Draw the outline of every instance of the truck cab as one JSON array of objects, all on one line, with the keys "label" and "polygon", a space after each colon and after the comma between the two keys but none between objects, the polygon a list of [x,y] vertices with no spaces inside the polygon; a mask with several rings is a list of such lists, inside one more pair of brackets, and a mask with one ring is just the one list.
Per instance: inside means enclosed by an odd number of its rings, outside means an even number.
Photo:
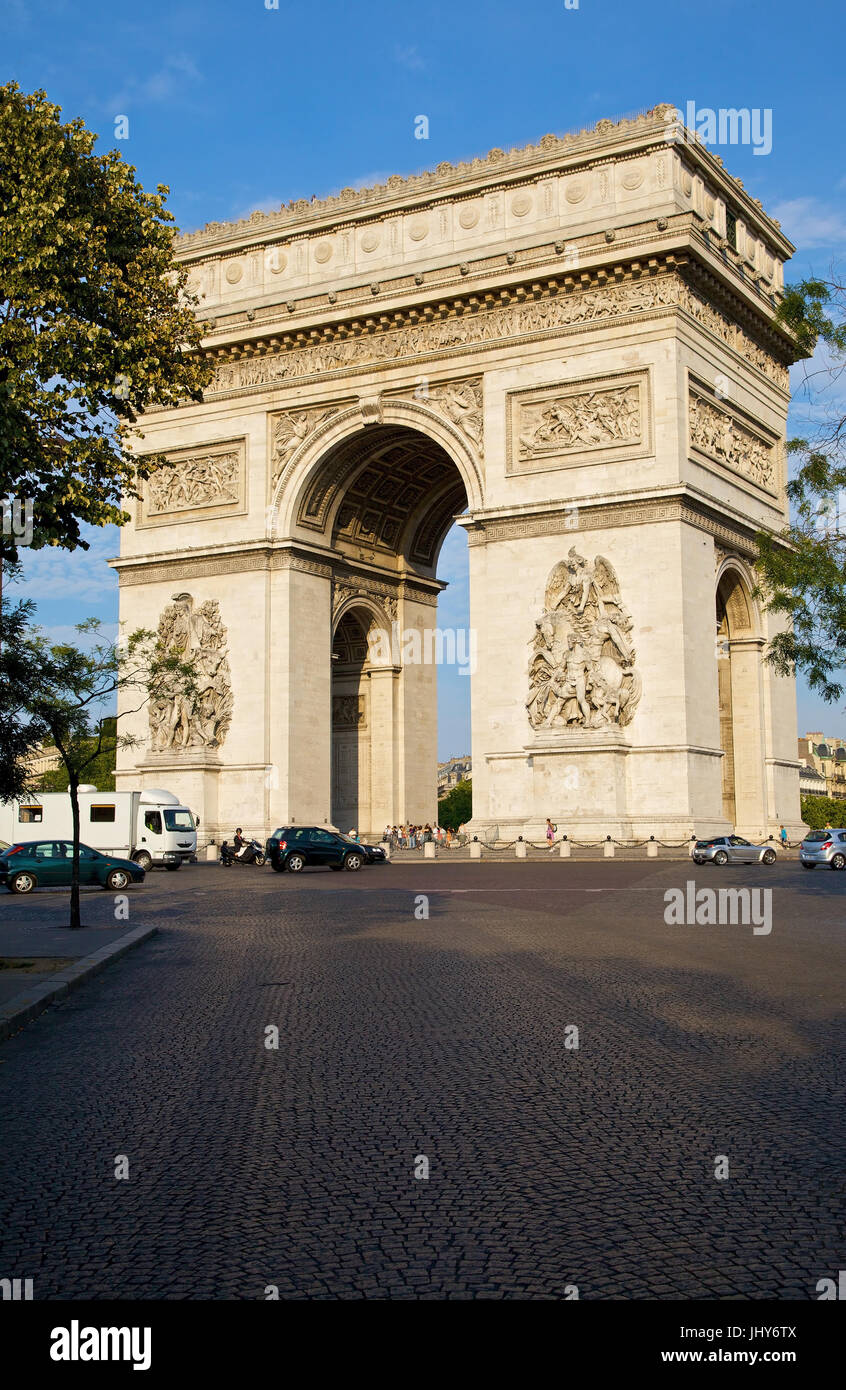
[{"label": "truck cab", "polygon": [[193,859],[196,853],[196,826],[192,812],[181,804],[176,796],[162,789],[147,789],[137,795],[134,842],[130,857],[142,867],[148,868],[155,864],[163,864],[167,869],[176,870],[185,862]]}]

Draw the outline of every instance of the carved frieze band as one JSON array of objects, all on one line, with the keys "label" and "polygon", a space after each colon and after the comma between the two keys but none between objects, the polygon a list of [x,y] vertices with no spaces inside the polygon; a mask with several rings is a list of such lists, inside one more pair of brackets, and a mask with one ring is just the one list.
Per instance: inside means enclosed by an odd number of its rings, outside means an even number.
[{"label": "carved frieze band", "polygon": [[352,336],[348,325],[338,325],[333,335],[312,346],[291,346],[218,365],[208,393],[231,392],[363,367],[391,366],[399,359],[425,357],[441,352],[540,336],[559,330],[662,309],[681,309],[786,390],[788,381],[786,368],[756,343],[737,325],[699,296],[676,273],[665,273],[610,285],[596,280],[590,288],[547,290],[522,303],[484,309],[469,302],[459,304],[460,311],[428,322],[417,321],[420,311],[410,311],[405,326],[375,329]]},{"label": "carved frieze band", "polygon": [[142,495],[138,508],[137,525],[158,525],[244,511],[245,504],[245,464],[246,442],[242,439],[224,441],[200,448],[169,450],[163,467],[152,472],[141,488]]},{"label": "carved frieze band", "polygon": [[778,446],[774,436],[768,439],[763,434],[739,418],[738,414],[723,403],[719,404],[706,388],[691,380],[689,391],[689,439],[691,448],[770,492],[777,491],[777,472]]},{"label": "carved frieze band", "polygon": [[569,532],[601,530],[624,526],[671,522],[684,522],[710,534],[732,549],[751,557],[756,553],[753,537],[720,522],[679,499],[664,502],[638,502],[589,506],[487,522],[472,523],[468,528],[468,544],[472,546],[506,540],[565,534]]},{"label": "carved frieze band", "polygon": [[509,398],[508,417],[507,472],[514,474],[592,462],[597,451],[614,458],[643,456],[650,448],[650,412],[647,371],[642,371],[512,393]]}]

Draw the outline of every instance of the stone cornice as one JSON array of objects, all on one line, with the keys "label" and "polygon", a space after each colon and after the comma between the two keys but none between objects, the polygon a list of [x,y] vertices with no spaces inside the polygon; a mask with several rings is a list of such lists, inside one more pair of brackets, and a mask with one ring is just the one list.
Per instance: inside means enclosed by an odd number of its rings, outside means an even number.
[{"label": "stone cornice", "polygon": [[[725,302],[735,312],[729,315],[711,306],[707,293],[696,294],[697,277],[711,276],[711,291],[718,282],[714,266],[699,266],[689,248],[641,258],[626,258],[589,269],[540,274],[520,282],[440,296],[434,301],[319,325],[310,329],[270,332],[257,339],[207,353],[217,364],[216,376],[206,394],[208,398],[225,399],[232,395],[319,378],[346,379],[359,368],[390,367],[399,359],[420,362],[511,343],[518,337],[527,342],[584,330],[596,322],[631,316],[641,320],[653,315],[684,311],[745,358],[750,366],[764,372],[783,391],[788,390],[786,363],[796,356],[792,339],[775,326],[770,313],[755,312],[736,294]],[[657,282],[663,275],[672,283],[663,295],[641,293],[638,287]],[[604,307],[579,308],[589,294],[602,299]],[[632,287],[631,303],[620,300],[619,287]],[[531,304],[550,306],[548,311],[526,312]],[[684,293],[672,288],[673,281],[685,284]],[[736,316],[743,316],[747,330],[741,331]],[[496,314],[508,316],[498,328]]]},{"label": "stone cornice", "polygon": [[467,530],[469,546],[500,541],[549,535],[574,535],[579,532],[660,522],[684,522],[712,535],[715,540],[750,559],[756,554],[755,536],[759,528],[736,513],[730,515],[726,506],[687,487],[680,487],[661,493],[652,492],[644,496],[633,495],[608,501],[589,501],[576,505],[527,505],[523,507],[492,509],[457,520]]},{"label": "stone cornice", "polygon": [[109,560],[109,566],[118,571],[120,587],[162,582],[170,582],[245,573],[295,570],[331,580],[336,584],[366,589],[376,594],[411,598],[424,602],[436,602],[437,594],[447,586],[443,581],[387,571],[377,572],[373,566],[361,567],[346,557],[298,544],[273,544],[260,542],[192,548]]},{"label": "stone cornice", "polygon": [[614,230],[613,237],[594,231],[562,241],[547,241],[507,252],[500,247],[476,255],[469,260],[432,268],[413,276],[403,270],[390,272],[375,283],[348,286],[333,294],[306,289],[287,301],[217,315],[203,345],[207,355],[265,350],[268,342],[318,341],[345,328],[353,333],[361,325],[391,319],[413,310],[424,314],[446,297],[470,298],[524,289],[534,280],[565,282],[629,265],[647,266],[656,260],[697,258],[711,281],[775,335],[785,353],[792,353],[792,336],[772,319],[781,293],[761,274],[753,275],[743,261],[696,211],[690,210],[662,218],[652,217]]},{"label": "stone cornice", "polygon": [[593,128],[561,136],[546,134],[538,143],[506,152],[496,148],[480,158],[455,165],[443,161],[437,168],[405,177],[393,174],[385,184],[363,189],[346,188],[324,199],[296,200],[272,212],[257,211],[238,223],[211,223],[176,240],[176,254],[182,260],[193,260],[203,253],[241,249],[261,245],[280,236],[292,237],[378,216],[388,217],[427,203],[433,204],[520,182],[532,173],[536,177],[658,148],[678,148],[692,167],[700,166],[713,184],[727,191],[749,220],[787,257],[793,249],[778,225],[727,171],[721,158],[687,135],[678,146],[669,141],[668,117],[676,108],[665,103],[635,117],[614,122],[600,119]]}]

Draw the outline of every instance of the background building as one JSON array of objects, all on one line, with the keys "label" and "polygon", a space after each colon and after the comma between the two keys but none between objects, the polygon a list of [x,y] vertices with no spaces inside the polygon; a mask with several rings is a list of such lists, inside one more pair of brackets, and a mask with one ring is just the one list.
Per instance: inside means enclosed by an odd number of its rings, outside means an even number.
[{"label": "background building", "polygon": [[472,779],[472,760],[469,753],[438,764],[437,782],[439,800],[461,781]]},{"label": "background building", "polygon": [[[833,799],[846,800],[846,739],[827,737],[817,731],[808,733],[798,741],[799,756],[807,771],[800,773],[800,795],[823,795]],[[816,773],[812,788],[810,772]]]},{"label": "background building", "polygon": [[47,743],[42,743],[30,752],[25,761],[25,766],[30,780],[34,782],[45,774],[60,768],[62,759],[54,745]]}]

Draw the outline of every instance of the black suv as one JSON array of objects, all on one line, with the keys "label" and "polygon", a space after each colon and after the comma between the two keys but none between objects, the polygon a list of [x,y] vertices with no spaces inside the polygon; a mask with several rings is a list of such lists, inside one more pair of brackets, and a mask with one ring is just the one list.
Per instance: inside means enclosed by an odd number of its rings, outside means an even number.
[{"label": "black suv", "polygon": [[266,855],[275,871],[299,872],[308,865],[327,865],[335,871],[345,870],[356,871],[365,863],[387,863],[384,851],[380,848],[361,844],[340,833],[319,827],[279,827],[266,842]]}]

